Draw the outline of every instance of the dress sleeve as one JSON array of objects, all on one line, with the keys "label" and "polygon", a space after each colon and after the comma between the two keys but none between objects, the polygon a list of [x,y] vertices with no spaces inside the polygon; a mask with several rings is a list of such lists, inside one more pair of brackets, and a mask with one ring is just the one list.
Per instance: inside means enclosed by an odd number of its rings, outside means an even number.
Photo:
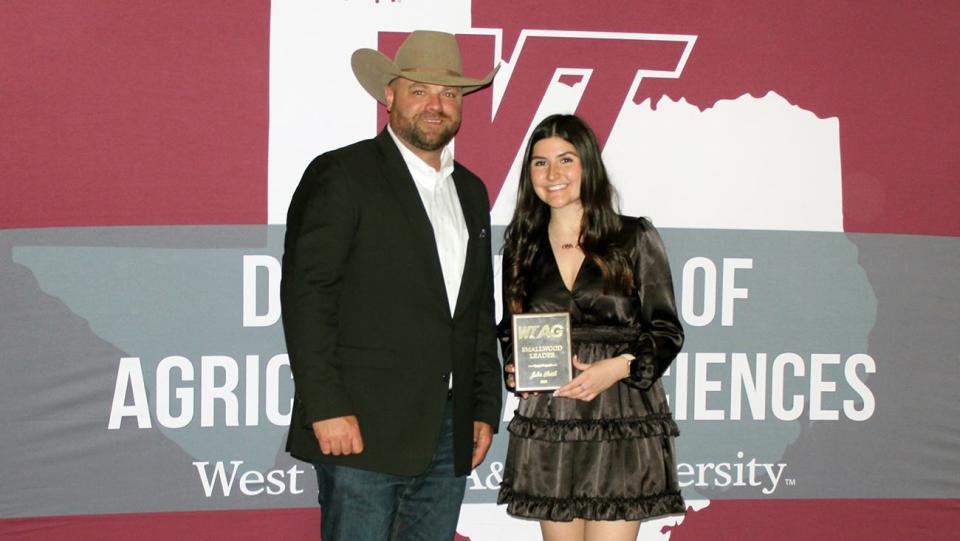
[{"label": "dress sleeve", "polygon": [[631,375],[623,381],[632,386],[645,390],[661,377],[681,349],[684,339],[683,329],[677,315],[671,272],[663,243],[658,232],[648,220],[640,217],[637,222],[636,246],[631,251],[634,258],[633,264],[634,282],[641,306],[640,322],[641,334],[633,344],[620,352],[633,354],[635,359],[631,364]]}]

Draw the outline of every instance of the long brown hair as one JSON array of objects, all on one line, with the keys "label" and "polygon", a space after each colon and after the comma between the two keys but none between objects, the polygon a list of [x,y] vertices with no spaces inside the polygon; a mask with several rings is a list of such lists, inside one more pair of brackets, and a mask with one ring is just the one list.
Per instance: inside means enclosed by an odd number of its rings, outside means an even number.
[{"label": "long brown hair", "polygon": [[614,207],[613,190],[603,163],[597,139],[589,126],[576,115],[557,115],[548,116],[535,127],[527,144],[523,160],[515,210],[505,234],[504,253],[509,255],[509,266],[504,268],[505,287],[503,291],[504,303],[512,314],[521,312],[527,292],[527,282],[540,251],[541,241],[546,234],[550,216],[550,207],[539,198],[533,188],[530,167],[530,163],[534,145],[543,138],[558,137],[572,144],[578,153],[581,164],[580,200],[583,210],[579,242],[581,249],[602,270],[605,291],[620,290],[627,293],[632,290],[633,275],[627,254],[614,242],[621,229],[621,220]]}]

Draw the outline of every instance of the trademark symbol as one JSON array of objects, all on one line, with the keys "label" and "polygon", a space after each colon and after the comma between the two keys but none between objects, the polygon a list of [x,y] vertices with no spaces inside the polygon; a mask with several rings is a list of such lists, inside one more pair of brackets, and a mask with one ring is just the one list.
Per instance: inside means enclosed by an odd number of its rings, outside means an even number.
[{"label": "trademark symbol", "polygon": [[786,486],[795,486],[796,484],[796,479],[792,478],[788,478],[784,480]]}]

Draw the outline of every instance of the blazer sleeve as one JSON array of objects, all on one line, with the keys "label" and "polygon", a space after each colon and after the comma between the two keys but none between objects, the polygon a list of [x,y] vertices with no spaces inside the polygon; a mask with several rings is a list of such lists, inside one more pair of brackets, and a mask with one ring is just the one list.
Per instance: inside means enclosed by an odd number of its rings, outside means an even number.
[{"label": "blazer sleeve", "polygon": [[684,333],[677,314],[671,273],[664,245],[658,232],[647,219],[638,218],[635,245],[631,250],[634,255],[634,277],[636,292],[640,299],[641,309],[641,334],[632,346],[620,352],[633,354],[636,359],[631,364],[631,375],[623,381],[627,384],[644,390],[650,388],[663,374],[679,352],[684,342]]},{"label": "blazer sleeve", "polygon": [[[502,317],[497,327],[497,336],[504,367],[514,362],[513,356],[512,333],[512,316],[507,301],[506,293],[509,289],[510,284],[508,283],[509,269],[512,263],[512,254],[505,246],[501,260],[501,282],[502,284],[501,293],[503,308]],[[508,374],[505,370],[502,373],[502,379],[505,387]]]},{"label": "blazer sleeve", "polygon": [[359,206],[349,190],[349,179],[333,158],[325,154],[315,159],[307,168],[293,197],[288,213],[281,281],[281,313],[287,348],[295,385],[295,399],[301,402],[305,416],[301,421],[305,425],[324,419],[352,414],[352,409],[343,387],[336,347],[338,330],[338,311],[343,280],[359,218]]},{"label": "blazer sleeve", "polygon": [[500,385],[501,368],[497,354],[497,344],[493,279],[493,268],[491,242],[492,235],[487,194],[483,184],[478,180],[482,204],[483,230],[487,232],[482,250],[483,254],[485,274],[483,278],[482,295],[477,324],[478,331],[477,356],[474,377],[474,420],[486,422],[492,426],[495,433],[498,431],[502,405],[502,395]]}]

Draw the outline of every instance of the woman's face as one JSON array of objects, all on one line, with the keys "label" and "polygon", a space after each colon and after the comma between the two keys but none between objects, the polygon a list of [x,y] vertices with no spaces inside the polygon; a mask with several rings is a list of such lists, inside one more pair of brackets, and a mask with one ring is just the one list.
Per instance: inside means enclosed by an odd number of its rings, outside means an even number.
[{"label": "woman's face", "polygon": [[581,162],[575,146],[560,137],[549,137],[538,141],[534,145],[529,164],[531,180],[534,190],[538,197],[553,209],[559,209],[572,205],[580,206]]}]

